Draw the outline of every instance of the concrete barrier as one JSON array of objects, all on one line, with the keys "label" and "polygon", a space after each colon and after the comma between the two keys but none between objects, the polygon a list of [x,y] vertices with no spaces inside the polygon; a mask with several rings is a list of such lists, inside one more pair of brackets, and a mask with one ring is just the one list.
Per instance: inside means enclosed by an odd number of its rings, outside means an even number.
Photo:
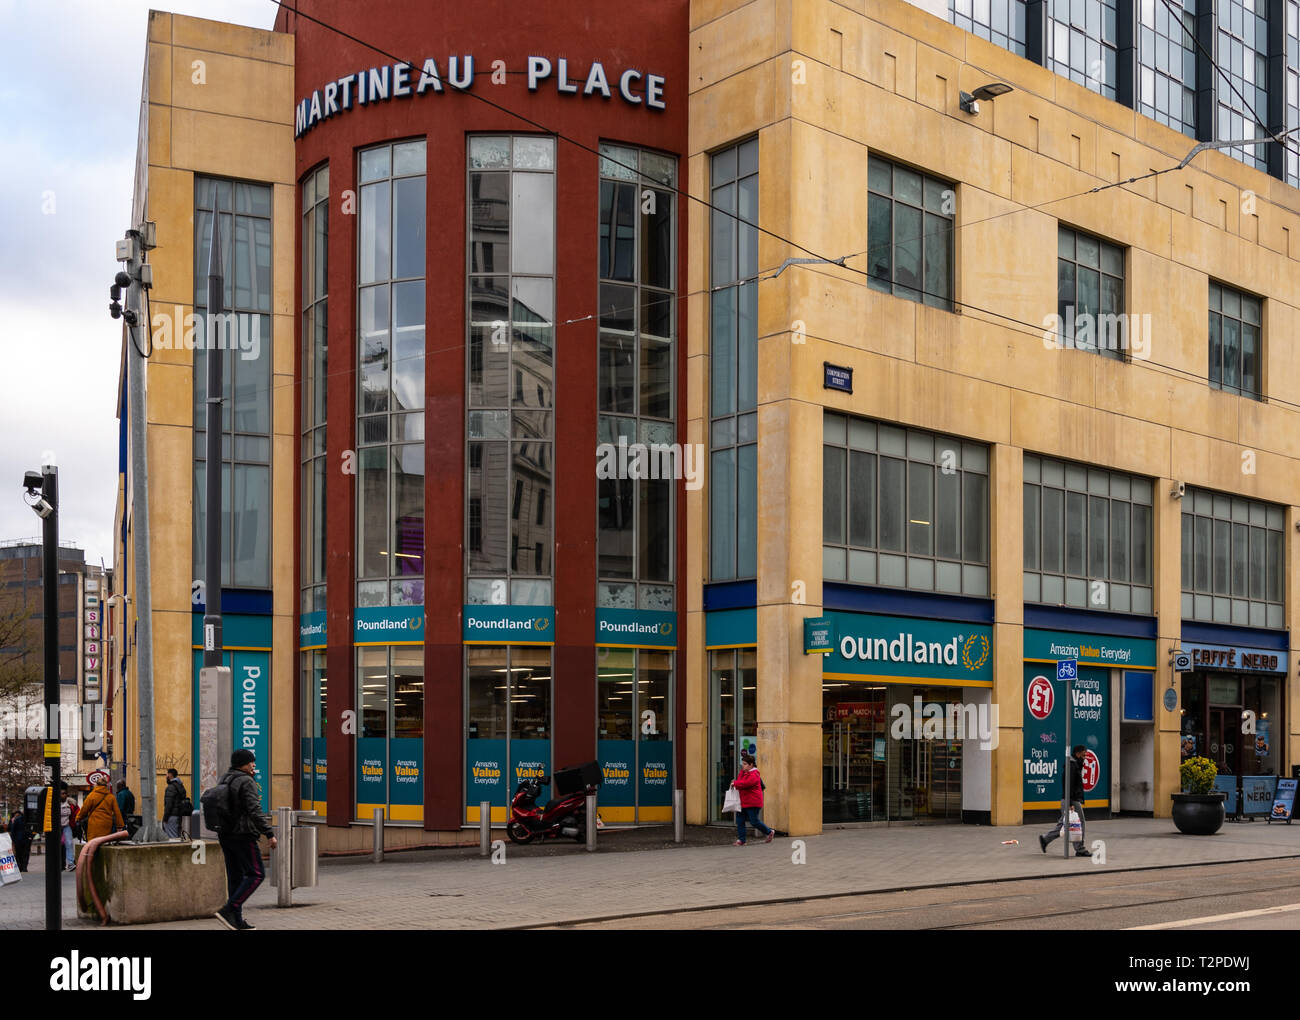
[{"label": "concrete barrier", "polygon": [[[204,840],[201,849],[186,842],[135,845],[130,843],[104,845],[99,847],[91,864],[92,877],[111,924],[134,924],[209,917],[224,904],[227,896],[224,857],[217,841]],[[88,897],[84,901],[78,897],[78,916],[98,921],[98,915]]]}]

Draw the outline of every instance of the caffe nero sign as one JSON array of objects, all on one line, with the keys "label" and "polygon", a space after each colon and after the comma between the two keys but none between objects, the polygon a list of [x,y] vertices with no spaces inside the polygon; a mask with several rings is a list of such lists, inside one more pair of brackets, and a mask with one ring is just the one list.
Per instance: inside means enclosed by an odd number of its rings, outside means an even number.
[{"label": "caffe nero sign", "polygon": [[624,68],[595,61],[588,65],[540,55],[528,55],[524,68],[508,68],[505,60],[491,60],[480,76],[473,54],[450,55],[444,60],[430,55],[419,65],[403,62],[385,64],[350,73],[321,86],[298,102],[295,112],[295,138],[302,136],[322,121],[360,107],[392,100],[471,90],[486,76],[492,86],[506,85],[509,73],[524,73],[530,93],[552,88],[557,94],[585,98],[597,97],[660,111],[665,110],[665,76],[634,68]]}]

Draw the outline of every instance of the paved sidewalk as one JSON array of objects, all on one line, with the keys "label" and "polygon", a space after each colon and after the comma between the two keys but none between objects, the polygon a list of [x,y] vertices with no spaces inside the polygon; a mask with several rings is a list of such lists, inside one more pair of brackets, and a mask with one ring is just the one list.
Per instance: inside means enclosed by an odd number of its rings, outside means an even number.
[{"label": "paved sidewalk", "polygon": [[[379,866],[362,857],[322,861],[319,887],[294,890],[294,909],[278,909],[269,880],[250,900],[245,913],[260,929],[495,928],[548,924],[658,911],[988,881],[1278,858],[1300,858],[1300,825],[1228,824],[1213,837],[1182,836],[1167,819],[1124,819],[1088,823],[1088,840],[1104,842],[1105,863],[1062,857],[1059,839],[1045,857],[1036,840],[1046,825],[1016,827],[922,826],[834,830],[802,840],[805,863],[795,864],[795,840],[780,837],[770,846],[754,840],[747,846],[703,845],[726,830],[696,830],[695,846],[590,854],[575,844],[552,847],[546,854],[507,845],[505,864],[493,864],[461,850],[392,854]],[[43,876],[33,871],[18,885],[0,888],[0,928],[40,928],[43,906]],[[217,921],[211,919],[142,926],[153,930],[220,929]],[[65,880],[65,903],[71,915],[72,875]],[[65,928],[92,926],[69,916]],[[613,843],[621,834],[602,837]],[[1000,845],[1015,838],[1020,845]]]}]

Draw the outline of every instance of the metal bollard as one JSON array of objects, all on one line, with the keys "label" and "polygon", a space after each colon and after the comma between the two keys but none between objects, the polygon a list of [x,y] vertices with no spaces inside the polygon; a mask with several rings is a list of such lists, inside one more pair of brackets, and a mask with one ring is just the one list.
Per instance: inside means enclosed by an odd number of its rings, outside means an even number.
[{"label": "metal bollard", "polygon": [[491,805],[489,801],[481,801],[480,806],[480,857],[490,857],[491,849]]},{"label": "metal bollard", "polygon": [[292,905],[292,833],[294,818],[293,808],[281,807],[276,809],[276,824],[277,846],[273,851],[273,860],[272,864],[277,886],[277,907],[288,907]]},{"label": "metal bollard", "polygon": [[384,856],[384,808],[375,808],[373,818],[374,831],[373,836],[373,863],[382,863]]},{"label": "metal bollard", "polygon": [[587,794],[586,799],[586,850],[591,851],[596,851],[597,815],[596,794]]},{"label": "metal bollard", "polygon": [[684,834],[685,824],[684,809],[685,791],[677,788],[673,793],[673,808],[674,842],[681,845],[684,841]]}]

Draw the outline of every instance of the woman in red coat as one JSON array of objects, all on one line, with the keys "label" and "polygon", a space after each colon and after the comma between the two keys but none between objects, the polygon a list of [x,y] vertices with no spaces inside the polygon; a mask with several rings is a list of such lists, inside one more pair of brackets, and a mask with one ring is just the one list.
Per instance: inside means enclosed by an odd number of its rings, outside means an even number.
[{"label": "woman in red coat", "polygon": [[764,824],[760,818],[760,812],[763,806],[763,783],[753,756],[747,752],[741,752],[742,768],[733,785],[740,794],[741,810],[735,813],[738,837],[734,845],[743,847],[746,843],[746,822],[765,834],[765,843],[771,843],[776,833]]}]

